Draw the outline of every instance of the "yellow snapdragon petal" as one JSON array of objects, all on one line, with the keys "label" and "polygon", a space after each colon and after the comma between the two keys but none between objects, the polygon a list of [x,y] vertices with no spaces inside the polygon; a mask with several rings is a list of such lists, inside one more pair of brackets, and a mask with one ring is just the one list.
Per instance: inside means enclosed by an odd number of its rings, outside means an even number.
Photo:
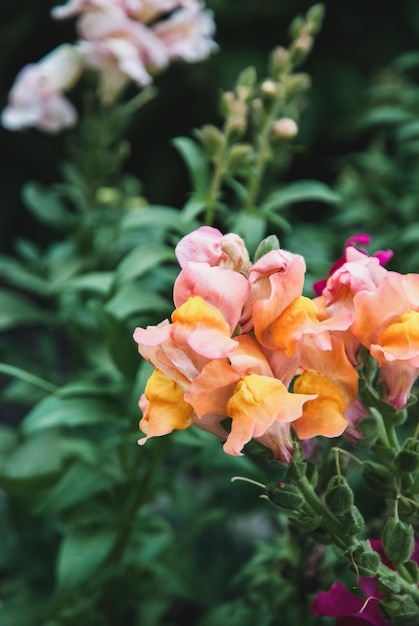
[{"label": "yellow snapdragon petal", "polygon": [[[193,409],[184,399],[184,389],[173,380],[166,377],[160,371],[156,369],[151,375],[147,382],[144,392],[144,396],[146,401],[146,411],[139,424],[140,430],[146,434],[147,438],[167,434],[175,430],[182,430],[190,426],[193,420]],[[142,444],[145,439],[141,440]]]},{"label": "yellow snapdragon petal", "polygon": [[219,331],[230,336],[230,328],[222,313],[215,307],[209,304],[200,296],[191,296],[188,300],[172,313],[172,322],[193,327],[201,326]]},{"label": "yellow snapdragon petal", "polygon": [[345,429],[348,423],[343,414],[347,408],[344,394],[342,390],[329,378],[312,371],[306,371],[296,379],[294,383],[294,392],[299,393],[314,393],[319,394],[317,398],[309,401],[304,405],[302,416],[293,423],[292,426],[300,439],[306,439],[320,435],[328,437],[335,437],[340,435]]},{"label": "yellow snapdragon petal", "polygon": [[411,358],[412,355],[419,350],[419,312],[411,310],[390,323],[387,327],[381,334],[376,342],[380,346],[387,352],[389,352],[400,358]]},{"label": "yellow snapdragon petal", "polygon": [[309,323],[311,325],[317,322],[317,308],[311,299],[304,296],[300,296],[293,300],[284,310],[281,314],[274,322],[272,326],[272,333],[275,344],[288,357],[295,355],[297,341],[302,329]]}]

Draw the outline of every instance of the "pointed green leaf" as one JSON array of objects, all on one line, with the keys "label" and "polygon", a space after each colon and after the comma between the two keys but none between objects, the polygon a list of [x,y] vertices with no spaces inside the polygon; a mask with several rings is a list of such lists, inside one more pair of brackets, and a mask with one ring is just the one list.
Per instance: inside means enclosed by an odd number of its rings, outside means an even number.
[{"label": "pointed green leaf", "polygon": [[270,212],[282,209],[292,204],[300,202],[322,202],[332,204],[338,204],[340,201],[340,196],[327,185],[319,181],[311,180],[300,180],[302,181],[293,182],[270,194],[263,202],[260,207],[261,210]]},{"label": "pointed green leaf", "polygon": [[138,283],[128,282],[122,286],[110,300],[106,303],[106,310],[120,319],[126,319],[132,315],[147,312],[169,312],[173,307],[170,301],[164,298],[157,293],[149,289]]},{"label": "pointed green leaf", "polygon": [[209,187],[209,171],[207,159],[204,152],[195,141],[187,137],[177,137],[171,142],[181,155],[189,172],[194,191],[198,192],[200,195],[205,196]]},{"label": "pointed green leaf", "polygon": [[175,254],[173,249],[161,244],[153,243],[141,245],[135,248],[122,259],[117,268],[115,280],[117,284],[137,278],[145,274],[155,267],[166,262],[176,262]]}]

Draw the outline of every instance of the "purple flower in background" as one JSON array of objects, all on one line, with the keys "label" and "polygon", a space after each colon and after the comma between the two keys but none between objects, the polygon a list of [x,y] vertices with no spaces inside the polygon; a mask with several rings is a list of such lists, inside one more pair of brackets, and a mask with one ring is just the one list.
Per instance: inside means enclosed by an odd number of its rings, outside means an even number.
[{"label": "purple flower in background", "polygon": [[[335,626],[390,626],[389,622],[384,619],[377,605],[383,596],[377,587],[377,579],[373,577],[359,577],[359,585],[364,597],[356,595],[345,588],[340,582],[336,581],[328,591],[320,591],[316,596],[311,606],[311,610],[314,615],[332,617],[336,618]],[[392,567],[391,563],[384,553],[381,541],[377,540],[371,540],[371,547],[380,554],[380,558],[385,565]],[[419,564],[419,540],[416,538],[412,560]]]}]

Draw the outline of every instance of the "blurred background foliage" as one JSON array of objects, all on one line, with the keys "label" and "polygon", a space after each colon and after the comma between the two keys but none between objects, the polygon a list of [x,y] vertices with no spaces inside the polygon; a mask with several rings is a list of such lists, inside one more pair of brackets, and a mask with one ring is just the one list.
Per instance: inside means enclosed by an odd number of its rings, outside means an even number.
[{"label": "blurred background foliage", "polygon": [[[250,64],[263,77],[269,53],[276,45],[288,45],[288,26],[297,13],[306,11],[312,3],[300,0],[250,0],[234,3],[227,0],[208,0],[216,21],[219,52],[198,65],[174,65],[155,80],[159,94],[135,115],[115,155],[92,117],[84,122],[88,131],[75,142],[72,132],[50,137],[34,130],[15,134],[0,128],[2,150],[0,232],[1,359],[3,366],[0,443],[0,625],[4,626],[176,626],[182,624],[240,626],[330,622],[309,616],[308,603],[318,589],[327,587],[339,565],[330,553],[295,534],[283,515],[258,497],[258,489],[229,479],[238,474],[263,482],[281,479],[281,471],[253,455],[238,459],[226,457],[215,439],[193,429],[137,447],[138,398],[150,369],[139,361],[131,338],[134,326],[155,323],[171,313],[171,288],[176,272],[172,244],[198,224],[194,217],[177,219],[192,189],[188,170],[172,140],[208,123],[220,126],[219,91],[232,88],[240,72]],[[326,0],[324,25],[303,68],[312,79],[289,162],[277,175],[277,186],[308,179],[327,183],[340,202],[305,200],[284,207],[283,215],[293,228],[276,230],[283,246],[305,255],[309,279],[321,278],[340,253],[345,239],[356,232],[370,232],[374,248],[394,248],[393,269],[419,272],[419,186],[417,172],[419,153],[419,6],[412,0],[377,6],[373,3]],[[4,107],[13,79],[24,64],[36,61],[62,41],[74,41],[73,23],[52,22],[49,13],[53,1],[3,0],[0,30],[0,107]],[[94,176],[107,182],[95,199],[98,211],[83,214]],[[156,205],[163,209],[142,217],[128,214],[131,202]],[[84,163],[85,139],[97,152],[95,163]],[[319,444],[318,461],[329,463]],[[371,494],[361,494],[366,506],[371,506]],[[72,94],[81,107],[82,89]],[[69,170],[69,154],[78,166]],[[122,203],[117,216],[112,208]]]}]

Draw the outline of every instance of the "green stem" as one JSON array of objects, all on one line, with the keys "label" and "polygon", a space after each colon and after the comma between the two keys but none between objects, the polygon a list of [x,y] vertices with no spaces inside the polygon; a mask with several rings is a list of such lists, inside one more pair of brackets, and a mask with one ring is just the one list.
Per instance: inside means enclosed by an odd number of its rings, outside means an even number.
[{"label": "green stem", "polygon": [[20,368],[4,363],[0,362],[0,373],[1,373],[17,378],[42,389],[50,393],[54,393],[58,390],[58,386],[35,375]]},{"label": "green stem", "polygon": [[258,158],[253,172],[249,178],[247,200],[246,199],[245,211],[250,211],[256,206],[257,200],[263,179],[265,171],[270,155],[270,136],[272,129],[272,125],[277,118],[284,98],[279,96],[273,104],[270,112],[265,121],[258,138]]},{"label": "green stem", "polygon": [[217,202],[222,183],[225,172],[225,159],[227,151],[227,142],[225,142],[222,149],[220,156],[215,166],[214,173],[210,189],[205,216],[205,225],[210,226],[214,225],[213,224],[216,204]]}]

